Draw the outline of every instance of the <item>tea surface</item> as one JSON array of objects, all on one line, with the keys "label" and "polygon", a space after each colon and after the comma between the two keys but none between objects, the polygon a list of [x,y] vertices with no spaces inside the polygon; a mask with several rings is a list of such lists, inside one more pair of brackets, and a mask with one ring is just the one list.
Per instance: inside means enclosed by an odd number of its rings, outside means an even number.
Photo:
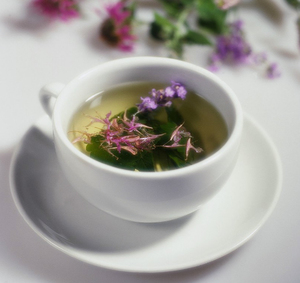
[{"label": "tea surface", "polygon": [[[169,121],[171,117],[178,126],[184,121],[184,126],[193,137],[193,145],[202,149],[201,153],[190,152],[189,157],[186,161],[184,166],[192,164],[205,158],[220,148],[225,142],[228,136],[227,129],[225,122],[221,115],[215,107],[199,95],[191,91],[188,91],[185,100],[175,99],[172,104],[172,107],[155,111],[155,119],[163,125]],[[100,123],[94,123],[90,125],[91,121],[91,117],[98,117],[105,118],[107,114],[111,112],[111,117],[117,115],[123,111],[136,105],[141,102],[141,97],[147,96],[152,89],[164,89],[168,85],[154,82],[140,82],[120,85],[93,95],[81,106],[75,114],[70,124],[69,130],[69,140],[74,141],[80,133],[96,134],[103,125]],[[141,171],[159,171],[175,169],[182,166],[172,156],[174,149],[158,147],[153,151],[151,158],[149,155],[142,155],[139,162],[135,162],[133,166],[128,162],[132,157],[130,153],[122,150],[123,154],[120,158],[110,156],[106,159],[102,160],[98,156],[94,156],[88,150],[86,143],[81,141],[74,143],[74,146],[84,153],[105,163],[126,169]],[[127,162],[122,162],[121,158],[127,159]],[[148,159],[152,160],[153,164],[151,165]]]}]

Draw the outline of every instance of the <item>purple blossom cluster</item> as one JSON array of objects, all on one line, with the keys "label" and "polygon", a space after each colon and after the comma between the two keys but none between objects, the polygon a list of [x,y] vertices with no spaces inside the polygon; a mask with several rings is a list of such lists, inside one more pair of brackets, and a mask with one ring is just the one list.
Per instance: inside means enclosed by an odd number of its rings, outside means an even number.
[{"label": "purple blossom cluster", "polygon": [[222,62],[229,61],[235,63],[245,63],[249,61],[252,51],[250,45],[245,41],[242,29],[243,23],[240,19],[230,25],[230,30],[228,35],[222,35],[217,37],[215,53],[211,56],[211,64],[210,68],[212,71],[216,71],[219,69],[218,65]]},{"label": "purple blossom cluster", "polygon": [[75,0],[33,0],[32,5],[43,14],[51,19],[59,19],[65,21],[69,20],[69,19],[78,17],[79,15],[79,9],[78,2]]},{"label": "purple blossom cluster", "polygon": [[138,108],[139,112],[150,111],[157,109],[159,107],[170,107],[173,99],[179,98],[183,100],[186,96],[187,92],[186,88],[180,83],[172,81],[170,86],[166,87],[165,89],[161,89],[159,90],[153,89],[150,93],[151,96],[145,97],[146,98],[141,97],[142,102],[136,106],[138,106]]},{"label": "purple blossom cluster", "polygon": [[280,76],[280,72],[277,64],[268,62],[267,55],[265,52],[259,53],[254,53],[251,48],[248,42],[246,42],[242,28],[243,28],[243,22],[239,20],[230,24],[230,29],[228,34],[217,37],[216,44],[216,49],[211,58],[211,64],[209,68],[212,72],[218,71],[221,63],[225,63],[227,62],[235,64],[246,64],[255,66],[263,68],[266,77],[272,79],[276,78]]}]

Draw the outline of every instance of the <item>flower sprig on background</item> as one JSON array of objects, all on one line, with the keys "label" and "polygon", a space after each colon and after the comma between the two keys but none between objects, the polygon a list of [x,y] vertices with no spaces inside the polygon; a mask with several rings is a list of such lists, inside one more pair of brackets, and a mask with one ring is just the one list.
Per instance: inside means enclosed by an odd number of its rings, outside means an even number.
[{"label": "flower sprig on background", "polygon": [[248,63],[252,54],[252,50],[250,46],[244,38],[242,27],[243,23],[240,19],[239,21],[234,22],[229,25],[229,32],[225,35],[221,35],[216,37],[216,41],[215,50],[211,57],[211,64],[210,69],[214,71],[218,70],[220,63],[228,61],[235,64]]},{"label": "flower sprig on background", "polygon": [[77,0],[33,0],[32,3],[33,7],[39,11],[43,14],[51,19],[59,19],[65,21],[70,20],[70,19],[79,17],[80,13],[79,12],[79,5]]},{"label": "flower sprig on background", "polygon": [[[274,78],[279,77],[280,73],[277,63],[269,62],[266,55],[262,56],[254,52],[253,49],[247,41],[243,29],[243,23],[240,19],[233,22],[228,20],[231,12],[237,10],[240,0],[155,0],[160,3],[162,8],[160,12],[154,12],[153,19],[149,24],[149,34],[151,38],[162,43],[170,52],[170,56],[184,60],[185,48],[188,45],[210,46],[212,49],[212,55],[208,58],[210,62],[209,69],[215,72],[219,70],[223,64],[238,65],[244,64],[259,67],[267,78]],[[136,16],[136,11],[138,7],[138,0],[117,0],[105,6],[106,17],[102,21],[100,29],[100,38],[110,46],[128,52],[133,50],[136,39],[135,30],[136,23],[139,22]],[[65,21],[80,16],[79,0],[32,0],[33,6],[43,14],[51,19],[57,19]],[[299,19],[297,23],[300,38],[300,0],[284,0],[299,13]],[[260,61],[256,59],[260,57]]]},{"label": "flower sprig on background", "polygon": [[[245,37],[243,29],[243,23],[240,19],[233,22],[228,22],[228,16],[231,11],[237,8],[240,0],[178,0],[174,1],[162,0],[158,0],[162,5],[164,13],[155,12],[153,21],[150,24],[149,34],[154,39],[163,43],[170,52],[170,56],[175,58],[184,59],[185,46],[190,45],[211,46],[213,53],[209,59],[210,63],[208,67],[210,70],[215,72],[219,70],[223,64],[239,65],[244,64],[259,67],[267,78],[274,78],[279,77],[280,73],[276,63],[269,63],[266,56],[258,62],[255,58],[260,57],[253,50]],[[121,7],[120,15],[125,14],[129,17],[128,7],[134,6],[136,9],[136,1],[127,1],[116,2],[114,7]],[[130,37],[134,38],[132,24],[135,20],[133,11],[127,25],[127,30],[130,30]],[[105,30],[105,23],[102,26],[102,32],[106,34],[105,40],[109,42],[109,37],[108,29]],[[115,36],[115,31],[109,34],[114,38],[122,42],[122,36]],[[130,50],[133,48],[133,41],[131,41]],[[117,27],[117,23],[113,26]]]},{"label": "flower sprig on background", "polygon": [[132,31],[132,22],[135,8],[135,4],[133,3],[130,5],[126,5],[126,1],[120,1],[113,4],[110,4],[106,6],[107,17],[101,26],[100,31],[101,38],[110,45],[114,47],[118,47],[121,51],[132,51],[134,43],[136,38]]},{"label": "flower sprig on background", "polygon": [[[151,24],[150,34],[153,38],[163,41],[175,57],[183,58],[184,52],[184,46],[189,44],[198,45],[209,45],[214,50],[209,59],[210,63],[208,67],[212,72],[217,72],[223,64],[238,65],[249,65],[258,67],[262,70],[265,77],[270,78],[276,78],[280,76],[280,72],[276,63],[270,63],[265,55],[264,60],[259,62],[255,60],[258,56],[247,41],[244,33],[242,20],[237,20],[233,22],[228,21],[228,17],[229,13],[237,8],[240,0],[185,0],[174,1],[160,0],[165,10],[165,16],[155,14],[154,20]],[[197,21],[191,23],[192,17]]]},{"label": "flower sprig on background", "polygon": [[235,65],[244,64],[260,68],[263,72],[267,78],[272,79],[279,77],[281,74],[276,63],[268,61],[268,57],[266,53],[255,53],[248,42],[245,39],[243,29],[242,30],[243,24],[242,20],[238,20],[229,24],[229,32],[224,35],[217,36],[216,40],[215,51],[212,55],[210,59],[211,63],[209,67],[210,71],[218,71],[221,65],[225,63],[229,63]]},{"label": "flower sprig on background", "polygon": [[203,45],[214,46],[215,37],[218,35],[225,34],[228,30],[227,16],[229,9],[233,9],[237,5],[239,1],[232,1],[225,0],[221,1],[207,0],[183,0],[175,1],[159,0],[165,13],[155,13],[153,22],[151,23],[150,34],[153,38],[162,41],[170,49],[174,57],[183,58],[184,52],[184,47],[187,45]]}]

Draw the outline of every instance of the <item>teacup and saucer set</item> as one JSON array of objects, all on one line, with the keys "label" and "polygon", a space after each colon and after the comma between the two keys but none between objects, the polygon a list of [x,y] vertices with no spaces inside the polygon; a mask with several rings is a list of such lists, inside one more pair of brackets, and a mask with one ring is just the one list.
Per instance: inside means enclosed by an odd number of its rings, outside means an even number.
[{"label": "teacup and saucer set", "polygon": [[[173,59],[150,57],[137,57],[110,61],[84,73],[65,85],[58,83],[47,84],[40,92],[41,103],[47,114],[36,122],[24,136],[14,155],[10,173],[11,191],[18,210],[32,229],[55,248],[79,260],[105,268],[134,272],[164,272],[186,269],[213,261],[237,249],[253,236],[265,222],[275,207],[281,190],[282,174],[281,163],[277,151],[268,135],[253,119],[243,112],[236,96],[230,88],[216,76],[197,66]],[[218,109],[227,125],[228,137],[225,143],[211,155],[196,163],[182,168],[157,172],[138,172],[115,167],[95,160],[75,148],[68,138],[68,126],[75,112],[91,95],[111,86],[138,81],[153,81],[162,82],[179,81],[202,96]]]}]

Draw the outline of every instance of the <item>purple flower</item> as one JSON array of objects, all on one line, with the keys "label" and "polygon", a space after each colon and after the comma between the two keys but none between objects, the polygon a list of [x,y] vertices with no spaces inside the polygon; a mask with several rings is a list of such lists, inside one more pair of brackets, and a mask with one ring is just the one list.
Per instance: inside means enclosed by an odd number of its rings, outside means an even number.
[{"label": "purple flower", "polygon": [[239,20],[230,24],[230,30],[228,35],[224,35],[217,37],[216,44],[216,48],[210,59],[211,65],[210,63],[209,70],[213,72],[218,71],[221,63],[246,64],[256,67],[261,67],[265,71],[267,78],[276,78],[280,76],[280,72],[276,63],[269,64],[266,52],[254,53],[249,44],[245,41],[242,29],[244,23],[240,20]]},{"label": "purple flower", "polygon": [[236,63],[244,62],[248,59],[250,54],[251,54],[251,48],[247,42],[244,39],[242,31],[242,23],[241,21],[237,21],[232,24],[231,25],[231,31],[229,35],[227,36],[220,36],[217,40],[217,55],[218,53],[220,59],[223,60],[229,59]]},{"label": "purple flower", "polygon": [[151,99],[155,101],[156,104],[160,105],[164,103],[166,99],[165,92],[163,89],[158,90],[154,89],[151,89],[153,90],[149,93],[152,95]]},{"label": "purple flower", "polygon": [[186,88],[181,84],[177,82],[172,81],[170,86],[169,86],[164,89],[157,90],[153,88],[151,92],[150,91],[151,96],[149,97],[143,98],[141,97],[142,102],[138,105],[139,112],[147,111],[151,111],[157,108],[158,107],[170,107],[172,103],[172,100],[178,98],[185,99],[187,92]]},{"label": "purple flower", "polygon": [[187,91],[183,85],[179,83],[172,81],[172,85],[171,88],[175,91],[175,95],[172,97],[176,98],[178,97],[182,99],[185,99],[187,92]]},{"label": "purple flower", "polygon": [[65,21],[69,20],[69,19],[78,17],[79,15],[79,9],[78,4],[76,0],[33,0],[32,5],[37,9],[43,14],[48,17],[52,19],[59,19]]},{"label": "purple flower", "polygon": [[185,99],[187,92],[185,88],[182,84],[172,81],[172,85],[166,88],[165,91],[165,96],[167,97],[174,98],[178,98]]},{"label": "purple flower", "polygon": [[275,63],[271,63],[267,68],[266,74],[267,78],[272,79],[280,77],[281,73],[279,70],[278,65]]},{"label": "purple flower", "polygon": [[175,90],[171,89],[173,88],[169,86],[169,88],[168,86],[165,90],[165,96],[168,97],[173,98],[175,94]]},{"label": "purple flower", "polygon": [[131,11],[127,10],[124,1],[119,1],[114,4],[109,5],[105,8],[108,14],[108,18],[104,21],[101,27],[101,35],[102,39],[106,41],[109,44],[114,47],[118,47],[121,51],[132,51],[133,49],[134,42],[136,38],[132,33],[131,16]]},{"label": "purple flower", "polygon": [[146,111],[149,110],[147,111],[151,110],[149,111],[156,109],[158,105],[157,104],[153,98],[149,97],[142,98],[141,96],[142,103],[138,104],[138,108],[140,112]]},{"label": "purple flower", "polygon": [[211,63],[210,70],[216,70],[218,69],[217,65],[222,62],[231,62],[237,64],[242,63],[246,63],[249,61],[252,51],[250,45],[246,42],[244,38],[242,28],[243,22],[239,20],[230,25],[230,30],[228,35],[222,35],[217,37],[216,44],[216,48],[215,52],[211,57]]}]

